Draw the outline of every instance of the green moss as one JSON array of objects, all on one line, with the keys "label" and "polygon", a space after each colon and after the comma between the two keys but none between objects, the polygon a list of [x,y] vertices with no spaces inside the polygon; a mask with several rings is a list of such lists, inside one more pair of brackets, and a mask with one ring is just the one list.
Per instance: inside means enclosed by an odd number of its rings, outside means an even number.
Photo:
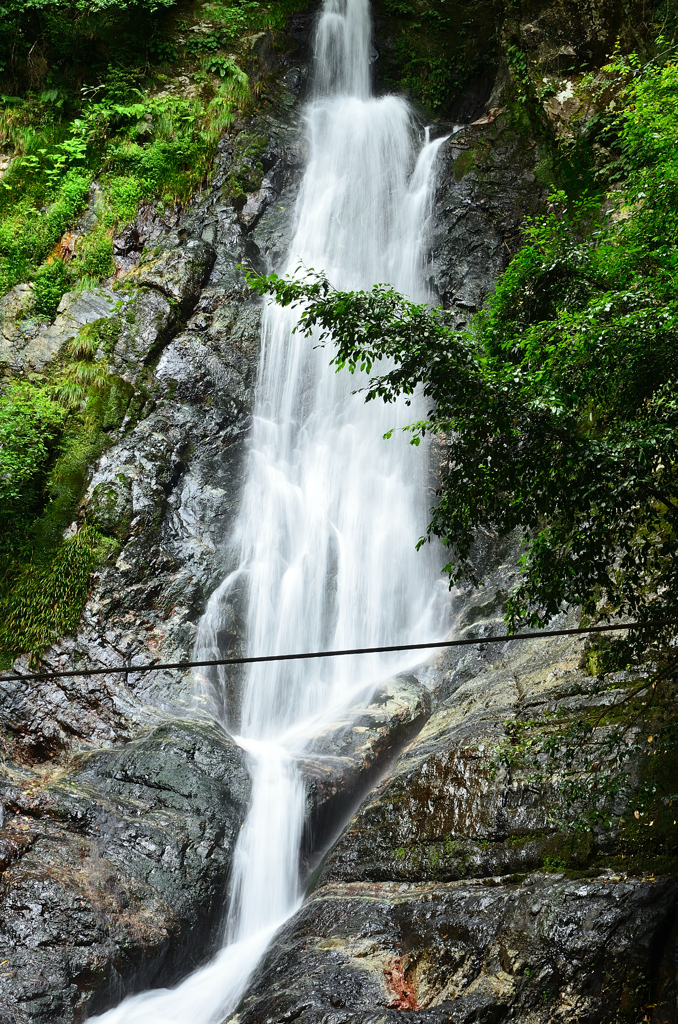
[{"label": "green moss", "polygon": [[375,11],[384,41],[380,55],[379,70],[385,89],[406,90],[430,112],[443,114],[450,110],[474,78],[484,78],[491,82],[498,64],[498,49],[492,5],[478,0],[463,5],[450,0],[377,0]]},{"label": "green moss", "polygon": [[[41,213],[35,206],[30,195],[22,197],[19,189],[18,200],[4,218],[0,219],[0,295],[20,281],[30,279],[49,254],[84,204],[92,177],[89,173],[75,169],[67,172],[58,185],[45,184],[43,197],[49,204],[45,213]],[[12,180],[8,173],[9,182],[5,182],[10,192],[14,191]]]},{"label": "green moss", "polygon": [[63,539],[77,516],[91,467],[110,443],[110,431],[120,428],[135,392],[131,385],[108,373],[107,361],[98,354],[115,343],[120,324],[117,317],[87,325],[66,345],[62,359],[45,379],[12,387],[0,399],[0,425],[4,423],[9,436],[21,441],[14,454],[5,446],[9,477],[15,481],[3,498],[4,530],[0,544],[0,658],[5,664],[23,650],[37,657],[45,647],[76,627],[86,599],[90,572],[100,561],[113,557],[119,546],[118,537],[108,535],[91,519],[72,536]]},{"label": "green moss", "polygon": [[559,872],[564,870],[567,865],[566,860],[562,857],[557,857],[545,856],[543,862],[543,870],[547,872]]},{"label": "green moss", "polygon": [[264,174],[264,168],[260,158],[267,149],[269,141],[266,136],[259,134],[252,135],[242,132],[238,137],[231,171],[224,186],[224,193],[236,204],[243,203],[247,194],[257,191],[261,186]]},{"label": "green moss", "polygon": [[136,215],[139,205],[144,197],[145,193],[143,182],[134,175],[119,174],[111,177],[107,183],[107,198],[115,219],[123,223],[130,223]]},{"label": "green moss", "polygon": [[72,284],[72,277],[66,264],[60,259],[53,259],[39,268],[34,277],[33,300],[33,311],[38,315],[53,319],[62,296],[68,291]]},{"label": "green moss", "polygon": [[87,277],[89,281],[99,282],[111,276],[115,271],[111,233],[103,223],[98,223],[94,230],[84,236],[77,245],[75,265],[75,272],[80,277]]},{"label": "green moss", "polygon": [[632,659],[628,641],[624,636],[612,637],[604,635],[599,635],[587,641],[584,648],[584,654],[582,660],[582,666],[590,677],[624,670],[628,668]]},{"label": "green moss", "polygon": [[553,153],[546,152],[535,165],[534,169],[534,173],[538,180],[545,186],[557,184],[559,177]]},{"label": "green moss", "polygon": [[468,149],[462,151],[454,162],[454,173],[455,181],[460,181],[475,168],[475,154],[473,148],[469,147]]}]

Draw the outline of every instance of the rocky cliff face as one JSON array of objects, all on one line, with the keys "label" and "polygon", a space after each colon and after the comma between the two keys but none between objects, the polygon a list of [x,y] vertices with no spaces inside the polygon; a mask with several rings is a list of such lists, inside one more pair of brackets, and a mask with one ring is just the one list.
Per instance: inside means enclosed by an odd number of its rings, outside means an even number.
[{"label": "rocky cliff face", "polygon": [[[491,569],[485,590],[457,596],[457,632],[479,644],[435,659],[411,676],[390,680],[317,738],[306,764],[308,812],[303,854],[311,895],[262,965],[234,1021],[390,1021],[406,1012],[412,1021],[590,1022],[675,1020],[675,880],[633,877],[606,869],[604,843],[592,868],[583,854],[581,878],[555,871],[563,843],[549,812],[550,793],[492,760],[512,718],[543,715],[564,700],[590,702],[595,683],[581,668],[582,644],[571,639],[499,647],[481,642],[502,630],[501,609],[515,553],[491,538],[477,557]],[[304,14],[290,30],[301,47],[280,60],[277,102],[223,137],[210,185],[183,209],[161,215],[149,208],[114,242],[118,274],[108,287],[66,295],[52,325],[28,316],[27,286],[19,285],[2,300],[0,360],[5,377],[48,372],[83,327],[97,329],[116,384],[105,449],[89,466],[86,492],[71,530],[90,524],[111,541],[108,558],[97,567],[79,629],[44,653],[45,668],[116,667],[188,658],[207,599],[228,568],[228,531],[238,504],[257,362],[260,306],[247,292],[239,266],[275,267],[286,249],[304,154],[299,107],[307,76],[303,50],[310,17]],[[192,676],[174,671],[111,673],[86,679],[0,682],[3,742],[0,961],[0,1020],[5,1024],[76,1022],[141,987],[172,981],[205,959],[218,941],[233,845],[246,808],[250,780],[242,753],[196,704]],[[573,139],[582,102],[571,85],[581,64],[604,58],[618,35],[635,37],[635,9],[608,2],[595,5],[539,3],[509,13],[476,4],[477,35],[438,132],[453,133],[441,152],[431,243],[430,285],[460,325],[478,307],[519,242],[521,223],[543,203],[558,138]],[[536,116],[526,116],[519,89],[530,86],[506,61],[506,46],[517,42],[529,59],[526,74],[552,83]],[[382,77],[396,83],[402,14],[380,11]],[[241,637],[238,607],[225,609],[222,650],[238,652]],[[244,199],[231,183],[251,182]]]},{"label": "rocky cliff face", "polygon": [[[72,532],[89,523],[112,541],[110,557],[94,573],[90,595],[77,632],[44,652],[43,667],[57,669],[84,663],[102,668],[188,659],[207,598],[226,572],[228,528],[237,507],[258,356],[260,305],[248,296],[239,265],[271,266],[283,255],[303,154],[297,105],[306,72],[303,64],[284,69],[276,111],[259,116],[223,141],[210,187],[183,210],[161,218],[148,209],[116,244],[119,272],[111,287],[65,295],[54,323],[46,327],[24,315],[21,285],[3,300],[2,363],[6,376],[47,372],[86,324],[97,329],[122,406],[108,428],[105,452],[90,468],[89,481]],[[194,677],[180,671],[140,674],[115,673],[53,681],[2,681],[3,778],[2,895],[0,1002],[2,1021],[76,1021],[115,1003],[127,992],[169,981],[203,961],[218,942],[234,844],[248,802],[249,776],[243,754],[213,721],[197,712]],[[266,168],[261,187],[236,209],[229,180],[249,168],[255,158]],[[227,646],[238,650],[237,621]],[[14,667],[28,669],[27,657]]]},{"label": "rocky cliff face", "polygon": [[425,725],[366,799],[327,853],[310,882],[308,901],[277,937],[230,1024],[264,1024],[293,1019],[307,1024],[405,1020],[419,1022],[523,1021],[532,1024],[645,1020],[665,1023],[676,1019],[675,913],[678,884],[673,876],[664,878],[623,871],[611,836],[593,836],[577,847],[555,816],[556,790],[497,760],[496,751],[517,719],[543,719],[560,708],[603,706],[621,695],[610,679],[604,692],[582,668],[584,641],[580,637],[491,644],[482,640],[503,632],[499,609],[512,568],[498,566],[483,592],[467,596],[457,626],[458,636],[478,639],[477,646],[441,655],[416,673],[429,692],[433,710]]},{"label": "rocky cliff face", "polygon": [[2,974],[2,1016],[5,1021],[73,1021],[118,1001],[124,993],[144,988],[200,962],[219,939],[232,852],[247,808],[250,780],[241,751],[215,724],[173,719],[128,745],[81,755],[66,765],[43,764],[37,772],[14,770],[4,786],[5,821],[0,842],[3,911],[0,938],[5,965]]}]

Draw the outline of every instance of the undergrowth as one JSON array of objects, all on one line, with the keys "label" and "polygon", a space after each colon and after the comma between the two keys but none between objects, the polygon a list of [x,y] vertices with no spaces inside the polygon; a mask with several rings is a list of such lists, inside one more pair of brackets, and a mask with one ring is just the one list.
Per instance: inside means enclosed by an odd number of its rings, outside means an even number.
[{"label": "undergrowth", "polygon": [[[268,83],[255,50],[262,33],[280,31],[300,0],[217,2],[179,9],[169,0],[93,0],[56,0],[47,4],[21,0],[0,10],[0,156],[5,156],[0,174],[0,298],[19,283],[30,283],[30,293],[21,292],[22,315],[52,321],[66,292],[98,286],[116,274],[113,238],[135,219],[142,204],[154,205],[158,213],[186,202],[211,172],[219,139],[237,115],[247,114],[266,98]],[[131,399],[131,387],[110,373],[107,360],[119,328],[116,318],[83,328],[46,372],[3,383],[0,396],[0,661],[4,665],[22,651],[35,658],[55,639],[75,629],[86,598],[91,570],[116,544],[91,525],[76,525],[89,473],[121,423]],[[227,186],[236,198],[258,176],[259,139]]]},{"label": "undergrowth", "polygon": [[87,325],[67,344],[61,360],[45,377],[9,383],[0,402],[0,515],[4,524],[0,540],[0,664],[6,665],[20,652],[29,652],[35,660],[47,645],[76,628],[87,594],[90,575],[95,565],[112,552],[114,543],[90,525],[73,526],[91,467],[110,443],[111,432],[119,427],[128,407],[133,389],[111,373],[103,353],[120,326],[116,318]]},{"label": "undergrowth", "polygon": [[375,7],[377,18],[386,20],[393,42],[382,50],[377,70],[387,88],[399,91],[405,90],[430,114],[447,115],[473,79],[485,75],[491,79],[494,75],[499,57],[492,5],[481,0],[463,5],[454,0],[377,0]]},{"label": "undergrowth", "polygon": [[[135,218],[141,203],[155,204],[161,209],[185,202],[210,173],[219,137],[239,112],[246,113],[265,97],[268,85],[253,49],[262,32],[281,30],[300,0],[215,2],[178,16],[172,3],[57,3],[47,6],[19,2],[12,10],[0,9],[0,151],[12,158],[0,179],[0,296],[19,282],[34,281],[34,314],[52,318],[65,290],[106,280],[114,271],[111,241],[115,232]],[[81,227],[78,219],[89,203],[90,212]]]}]

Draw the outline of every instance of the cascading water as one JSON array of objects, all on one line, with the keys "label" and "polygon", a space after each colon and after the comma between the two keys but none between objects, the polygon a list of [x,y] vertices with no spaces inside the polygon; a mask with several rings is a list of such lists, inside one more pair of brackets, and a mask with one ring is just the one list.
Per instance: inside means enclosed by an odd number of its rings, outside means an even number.
[{"label": "cascading water", "polygon": [[[444,592],[434,551],[415,552],[415,542],[425,528],[427,509],[426,458],[398,432],[386,443],[383,432],[424,416],[417,403],[387,406],[355,396],[356,378],[330,368],[328,352],[294,330],[294,312],[270,304],[264,314],[261,361],[248,472],[241,512],[232,541],[235,569],[213,595],[200,627],[195,654],[201,659],[220,656],[217,639],[224,608],[235,593],[245,593],[248,654],[264,654],[417,642],[443,632]],[[431,171],[441,140],[426,143],[415,161],[416,129],[407,103],[396,96],[370,97],[370,17],[368,0],[325,0],[315,39],[315,96],[305,109],[310,154],[297,205],[297,226],[286,270],[293,273],[299,264],[325,271],[333,285],[349,290],[387,281],[416,299],[426,298],[422,275],[422,240],[429,206]],[[224,1018],[236,1005],[257,962],[278,926],[293,913],[300,901],[298,861],[305,803],[297,759],[323,719],[405,664],[394,655],[251,665],[243,683],[237,741],[249,753],[253,782],[251,805],[235,851],[232,893],[223,948],[216,958],[173,990],[152,991],[130,999],[97,1019],[110,1024],[207,1024]],[[208,697],[230,731],[235,727],[222,710],[225,678],[217,672],[204,683]]]}]

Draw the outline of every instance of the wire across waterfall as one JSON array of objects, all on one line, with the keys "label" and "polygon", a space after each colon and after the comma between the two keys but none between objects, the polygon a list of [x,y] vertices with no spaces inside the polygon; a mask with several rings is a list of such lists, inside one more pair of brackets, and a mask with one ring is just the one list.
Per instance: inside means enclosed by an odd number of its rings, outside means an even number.
[{"label": "wire across waterfall", "polygon": [[[261,654],[406,643],[444,633],[445,594],[435,550],[415,551],[416,540],[425,530],[428,508],[426,456],[399,431],[386,443],[382,434],[426,415],[418,406],[364,404],[352,375],[334,372],[328,352],[295,330],[294,312],[270,304],[265,308],[254,418],[241,510],[231,541],[233,570],[212,597],[199,628],[195,659],[218,657],[222,613],[233,593],[245,595],[247,652]],[[387,281],[416,300],[424,299],[423,242],[430,209],[433,164],[442,140],[426,142],[417,155],[419,132],[408,104],[398,96],[371,97],[369,64],[371,23],[368,0],[326,0],[316,28],[313,93],[304,111],[310,152],[296,208],[295,231],[284,272],[294,272],[299,264],[325,271],[333,285],[349,290]],[[130,999],[98,1019],[109,1024],[207,1024],[225,1019],[239,1002],[251,973],[276,930],[300,904],[298,862],[306,799],[297,761],[322,717],[340,709],[407,662],[398,654],[351,659],[249,665],[243,683],[238,720],[231,720],[223,695],[226,678],[215,669],[206,684],[215,712],[249,755],[253,785],[251,805],[235,851],[232,891],[223,948],[212,962],[172,990],[151,991]]]}]

